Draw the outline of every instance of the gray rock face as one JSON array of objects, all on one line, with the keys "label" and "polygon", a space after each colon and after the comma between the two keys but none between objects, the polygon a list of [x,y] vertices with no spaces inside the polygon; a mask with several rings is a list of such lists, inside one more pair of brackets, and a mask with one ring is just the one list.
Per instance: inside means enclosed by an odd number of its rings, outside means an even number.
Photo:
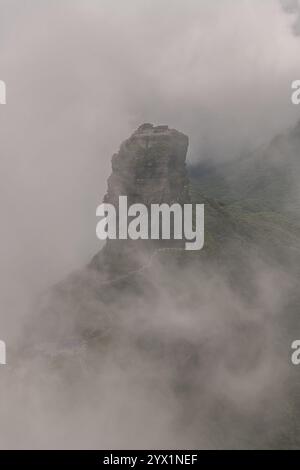
[{"label": "gray rock face", "polygon": [[[170,205],[174,203],[183,204],[189,202],[188,180],[186,168],[186,158],[188,147],[188,137],[182,133],[165,125],[155,126],[147,123],[142,125],[126,140],[122,143],[119,152],[112,157],[112,173],[108,180],[108,186],[107,193],[104,198],[104,202],[112,204],[118,209],[119,196],[127,196],[128,206],[140,202],[149,208],[151,204],[159,204],[166,203]],[[94,258],[92,264],[98,267],[103,263],[103,255],[105,259],[105,264],[112,263],[116,270],[118,264],[121,271],[125,265],[135,263],[138,255],[142,252],[162,247],[182,246],[182,241],[168,240],[159,240],[154,242],[150,240],[108,240],[103,251]]]},{"label": "gray rock face", "polygon": [[128,195],[128,204],[141,203],[147,205],[154,203],[186,202],[188,196],[187,177],[185,163],[188,146],[188,137],[178,131],[170,129],[166,126],[159,126],[155,127],[149,124],[144,124],[128,139],[122,143],[119,152],[112,157],[112,173],[108,181],[108,190],[104,201],[117,205],[119,195]]}]

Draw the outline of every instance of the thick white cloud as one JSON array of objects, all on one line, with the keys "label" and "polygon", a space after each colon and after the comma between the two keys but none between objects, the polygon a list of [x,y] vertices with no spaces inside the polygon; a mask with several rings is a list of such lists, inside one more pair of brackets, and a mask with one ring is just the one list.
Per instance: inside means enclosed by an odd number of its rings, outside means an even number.
[{"label": "thick white cloud", "polygon": [[8,334],[31,298],[40,289],[87,261],[98,247],[95,231],[95,209],[103,197],[110,168],[110,157],[124,138],[141,122],[167,123],[189,134],[191,143],[189,158],[229,158],[244,149],[252,148],[269,139],[273,134],[295,122],[300,111],[290,103],[290,82],[300,76],[299,58],[300,44],[292,29],[297,13],[286,14],[278,0],[186,0],[132,0],[128,3],[121,0],[30,0],[26,2],[1,0],[0,42],[1,78],[7,82],[8,104],[0,108],[1,239],[1,306],[0,331]]}]

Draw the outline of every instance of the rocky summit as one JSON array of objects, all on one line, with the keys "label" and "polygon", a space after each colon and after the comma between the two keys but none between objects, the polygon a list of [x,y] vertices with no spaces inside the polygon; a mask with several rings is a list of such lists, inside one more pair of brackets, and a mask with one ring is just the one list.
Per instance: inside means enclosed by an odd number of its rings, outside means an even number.
[{"label": "rocky summit", "polygon": [[186,202],[188,195],[188,182],[186,170],[186,158],[188,146],[188,137],[182,133],[164,126],[154,126],[150,124],[144,124],[135,131],[130,138],[123,142],[118,153],[112,156],[112,173],[108,180],[108,189],[104,201],[117,205],[119,195],[127,195],[129,204],[140,203],[147,205],[154,203],[161,203]]},{"label": "rocky summit", "polygon": [[[119,196],[127,196],[128,205],[140,203],[148,207],[152,204],[166,203],[170,205],[174,203],[184,204],[189,202],[189,182],[186,167],[186,158],[189,140],[186,135],[165,125],[154,126],[153,124],[145,123],[138,128],[132,135],[121,144],[119,152],[112,156],[112,172],[108,180],[108,186],[104,201],[118,207]],[[114,272],[123,271],[137,265],[141,262],[141,255],[161,247],[181,247],[184,242],[176,240],[161,240],[156,241],[148,240],[108,240],[104,249],[93,258],[92,266],[102,270],[103,264],[110,266]]]}]

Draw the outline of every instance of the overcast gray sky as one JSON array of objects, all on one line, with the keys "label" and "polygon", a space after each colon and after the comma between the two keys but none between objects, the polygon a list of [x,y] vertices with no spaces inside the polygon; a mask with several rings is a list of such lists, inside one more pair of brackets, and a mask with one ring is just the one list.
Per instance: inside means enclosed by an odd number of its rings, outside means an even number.
[{"label": "overcast gray sky", "polygon": [[0,0],[0,78],[7,83],[7,106],[0,106],[0,209],[1,213],[0,276],[0,337],[9,336],[37,293],[72,270],[86,263],[99,246],[95,233],[95,209],[102,199],[110,169],[110,158],[122,141],[142,122],[169,124],[190,135],[189,160],[231,158],[240,152],[259,145],[296,122],[299,116],[299,109],[290,105],[290,82],[300,77],[300,41],[297,31],[299,5],[298,1],[260,0],[79,0]]}]

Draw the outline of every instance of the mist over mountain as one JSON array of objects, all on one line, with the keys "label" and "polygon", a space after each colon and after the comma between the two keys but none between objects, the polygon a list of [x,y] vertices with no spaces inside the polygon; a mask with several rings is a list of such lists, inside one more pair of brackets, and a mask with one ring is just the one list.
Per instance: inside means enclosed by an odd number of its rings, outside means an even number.
[{"label": "mist over mountain", "polygon": [[[0,338],[6,340],[8,364],[0,370],[0,448],[122,448],[297,449],[300,445],[299,369],[291,365],[291,344],[299,335],[299,280],[300,226],[299,217],[300,145],[299,108],[291,104],[291,83],[300,76],[299,0],[160,0],[123,2],[115,0],[2,0],[0,20],[0,78],[7,83],[7,104],[0,109],[1,254],[0,273]],[[114,202],[122,192],[133,202],[191,202],[205,205],[205,241],[203,251],[159,250],[153,244],[101,243],[96,236],[96,208],[102,200]]]},{"label": "mist over mountain", "polygon": [[[22,446],[72,447],[97,447],[278,448],[298,448],[300,435],[297,422],[299,381],[289,359],[291,341],[298,323],[300,240],[300,226],[294,207],[287,206],[294,172],[286,169],[298,162],[298,129],[273,140],[269,146],[232,164],[191,167],[187,193],[183,186],[174,183],[173,194],[162,180],[166,177],[171,187],[180,173],[163,172],[164,165],[185,154],[176,135],[158,128],[157,135],[152,130],[135,134],[122,144],[118,157],[113,157],[113,171],[108,184],[110,201],[127,190],[133,202],[141,198],[146,204],[156,200],[169,202],[185,194],[182,199],[205,204],[205,247],[200,252],[159,252],[153,257],[145,247],[139,251],[130,249],[130,241],[109,242],[89,265],[56,285],[35,307],[35,313],[26,327],[19,366],[7,372],[9,385],[18,378],[21,392],[13,396],[14,407],[21,413],[19,400],[27,396],[27,413],[36,415],[37,422],[48,423],[47,436],[36,432],[22,411],[27,431],[21,438]],[[277,157],[285,145],[292,149],[286,167]],[[4,446],[10,445],[11,436],[4,436]]]},{"label": "mist over mountain", "polygon": [[265,144],[257,150],[245,154],[230,162],[215,164],[209,161],[191,166],[190,173],[192,179],[200,185],[207,196],[218,198],[229,204],[240,203],[242,207],[254,211],[268,209],[280,213],[294,212],[295,217],[299,216],[299,198],[300,186],[298,178],[300,167],[299,149],[300,145],[300,121],[296,126],[272,139],[270,143]]},{"label": "mist over mountain", "polygon": [[103,198],[110,171],[110,157],[124,139],[143,122],[166,123],[188,135],[190,140],[187,162],[231,160],[268,142],[277,134],[294,125],[299,118],[299,107],[291,105],[291,82],[299,76],[299,37],[294,34],[293,26],[297,18],[297,1],[287,13],[279,0],[225,0],[221,2],[208,0],[173,0],[171,9],[167,0],[121,2],[117,0],[29,0],[21,4],[19,0],[1,0],[0,35],[1,78],[7,83],[8,106],[0,108],[0,158],[1,189],[0,207],[3,217],[0,276],[0,329],[7,342],[14,342],[31,310],[31,303],[40,293],[86,263],[101,247],[94,233],[95,208]]}]

